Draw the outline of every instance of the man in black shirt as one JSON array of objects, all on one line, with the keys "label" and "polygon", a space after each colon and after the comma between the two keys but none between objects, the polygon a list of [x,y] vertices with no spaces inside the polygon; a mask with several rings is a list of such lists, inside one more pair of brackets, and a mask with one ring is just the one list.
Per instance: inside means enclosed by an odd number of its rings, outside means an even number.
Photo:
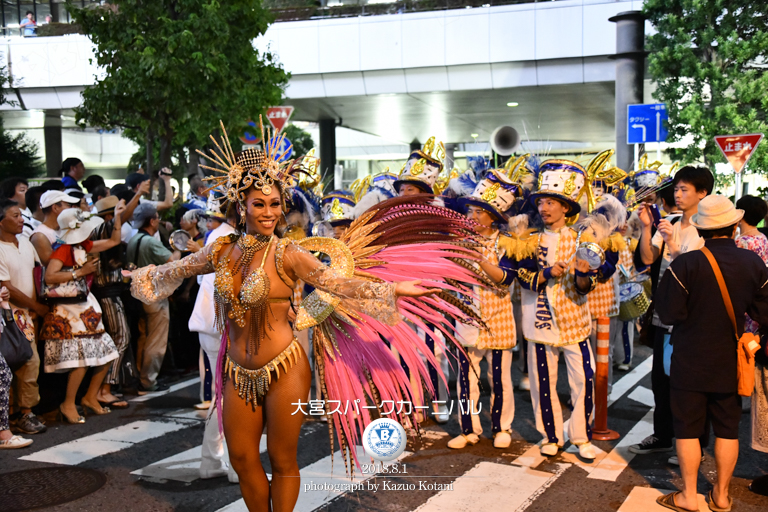
[{"label": "man in black shirt", "polygon": [[[715,450],[718,478],[709,497],[711,509],[731,510],[728,488],[738,456],[738,428],[741,415],[741,401],[737,391],[737,339],[718,284],[715,272],[703,249],[679,255],[670,265],[659,284],[656,295],[658,315],[664,324],[673,326],[670,342],[673,347],[670,372],[670,401],[676,445],[683,481],[683,491],[659,497],[659,504],[675,510],[698,510],[696,491],[701,452],[700,438],[705,433],[708,416],[716,437]],[[702,199],[690,222],[705,241],[705,249],[711,252],[723,276],[737,322],[738,336],[743,335],[745,312],[759,324],[768,325],[768,269],[760,257],[748,250],[737,248],[733,240],[737,226],[745,212],[736,209],[727,197],[715,195]]]}]

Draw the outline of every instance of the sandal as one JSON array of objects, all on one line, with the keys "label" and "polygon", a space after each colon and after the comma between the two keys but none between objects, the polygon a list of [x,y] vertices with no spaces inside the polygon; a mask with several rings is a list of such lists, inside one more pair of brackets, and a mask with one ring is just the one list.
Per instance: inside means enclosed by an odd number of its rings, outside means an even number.
[{"label": "sandal", "polygon": [[675,504],[675,496],[683,494],[681,491],[675,491],[675,492],[660,496],[655,500],[658,504],[666,508],[673,510],[677,512],[698,512],[698,509],[687,509],[680,507]]},{"label": "sandal", "polygon": [[99,400],[99,404],[103,407],[107,407],[111,409],[126,409],[130,407],[127,401],[120,399],[111,402],[107,402]]},{"label": "sandal", "polygon": [[713,512],[730,512],[732,508],[733,504],[733,499],[729,495],[729,505],[725,508],[718,508],[715,504],[713,497],[713,492],[711,489],[708,494],[708,503],[709,509]]}]

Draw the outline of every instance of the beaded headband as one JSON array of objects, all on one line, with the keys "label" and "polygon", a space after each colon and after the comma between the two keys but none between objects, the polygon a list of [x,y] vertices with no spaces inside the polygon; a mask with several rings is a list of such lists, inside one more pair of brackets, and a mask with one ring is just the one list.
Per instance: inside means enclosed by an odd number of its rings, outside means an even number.
[{"label": "beaded headband", "polygon": [[259,122],[266,150],[248,149],[236,154],[232,150],[223,122],[220,122],[223,135],[219,142],[211,134],[210,138],[216,148],[207,154],[197,149],[198,154],[212,161],[219,167],[199,166],[220,174],[203,178],[204,181],[212,182],[210,190],[218,187],[225,192],[227,202],[240,204],[243,212],[246,193],[252,186],[268,196],[276,185],[281,186],[283,203],[290,197],[289,189],[296,185],[298,179],[293,175],[299,172],[308,173],[304,167],[307,159],[300,158],[295,160],[281,161],[290,150],[291,146],[281,151],[285,136],[281,134],[272,137],[269,129],[265,130],[260,115]]}]

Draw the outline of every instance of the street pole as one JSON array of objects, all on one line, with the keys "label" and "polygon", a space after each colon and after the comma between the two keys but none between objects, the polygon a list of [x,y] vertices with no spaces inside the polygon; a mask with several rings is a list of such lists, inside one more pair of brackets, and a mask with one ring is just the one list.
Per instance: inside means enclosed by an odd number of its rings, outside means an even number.
[{"label": "street pole", "polygon": [[[742,193],[742,173],[737,171],[736,176],[736,188],[734,196],[734,202],[738,201],[741,197]],[[743,168],[742,171],[743,173]]]}]

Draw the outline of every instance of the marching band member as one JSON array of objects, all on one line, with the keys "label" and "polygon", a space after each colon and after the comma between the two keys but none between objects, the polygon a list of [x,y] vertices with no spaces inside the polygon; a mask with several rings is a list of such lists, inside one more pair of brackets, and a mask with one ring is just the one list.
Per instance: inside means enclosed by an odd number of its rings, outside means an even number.
[{"label": "marching band member", "polygon": [[479,382],[480,362],[484,357],[488,365],[488,379],[491,389],[491,420],[495,448],[507,448],[511,443],[511,426],[514,416],[514,389],[511,376],[511,368],[513,357],[512,349],[516,344],[516,329],[509,289],[515,274],[505,248],[510,246],[511,237],[498,231],[498,224],[506,224],[509,212],[513,210],[516,199],[521,195],[521,187],[495,169],[487,174],[470,196],[458,198],[458,205],[466,208],[466,216],[478,223],[477,232],[484,237],[479,251],[486,260],[479,263],[498,289],[475,287],[476,298],[473,305],[488,328],[484,330],[462,324],[456,327],[467,355],[459,353],[459,374],[457,380],[457,393],[459,398],[458,417],[463,433],[449,441],[447,447],[454,449],[460,449],[477,443],[483,431],[480,421],[478,406],[480,398]]},{"label": "marching band member", "polygon": [[591,442],[591,423],[593,414],[594,358],[588,339],[591,331],[591,320],[586,296],[595,286],[598,279],[609,280],[615,270],[615,261],[606,256],[605,263],[592,270],[589,262],[576,255],[578,244],[592,239],[588,233],[579,233],[566,225],[567,219],[579,213],[581,208],[577,200],[587,179],[586,169],[576,163],[565,160],[548,160],[540,165],[539,188],[529,199],[539,212],[544,228],[519,240],[513,252],[517,261],[517,278],[522,286],[523,330],[529,345],[528,359],[531,393],[537,428],[544,437],[541,446],[542,455],[555,456],[564,443],[562,412],[556,390],[559,353],[563,352],[566,362],[573,410],[569,424],[569,438],[584,459],[594,459],[596,455]]}]

